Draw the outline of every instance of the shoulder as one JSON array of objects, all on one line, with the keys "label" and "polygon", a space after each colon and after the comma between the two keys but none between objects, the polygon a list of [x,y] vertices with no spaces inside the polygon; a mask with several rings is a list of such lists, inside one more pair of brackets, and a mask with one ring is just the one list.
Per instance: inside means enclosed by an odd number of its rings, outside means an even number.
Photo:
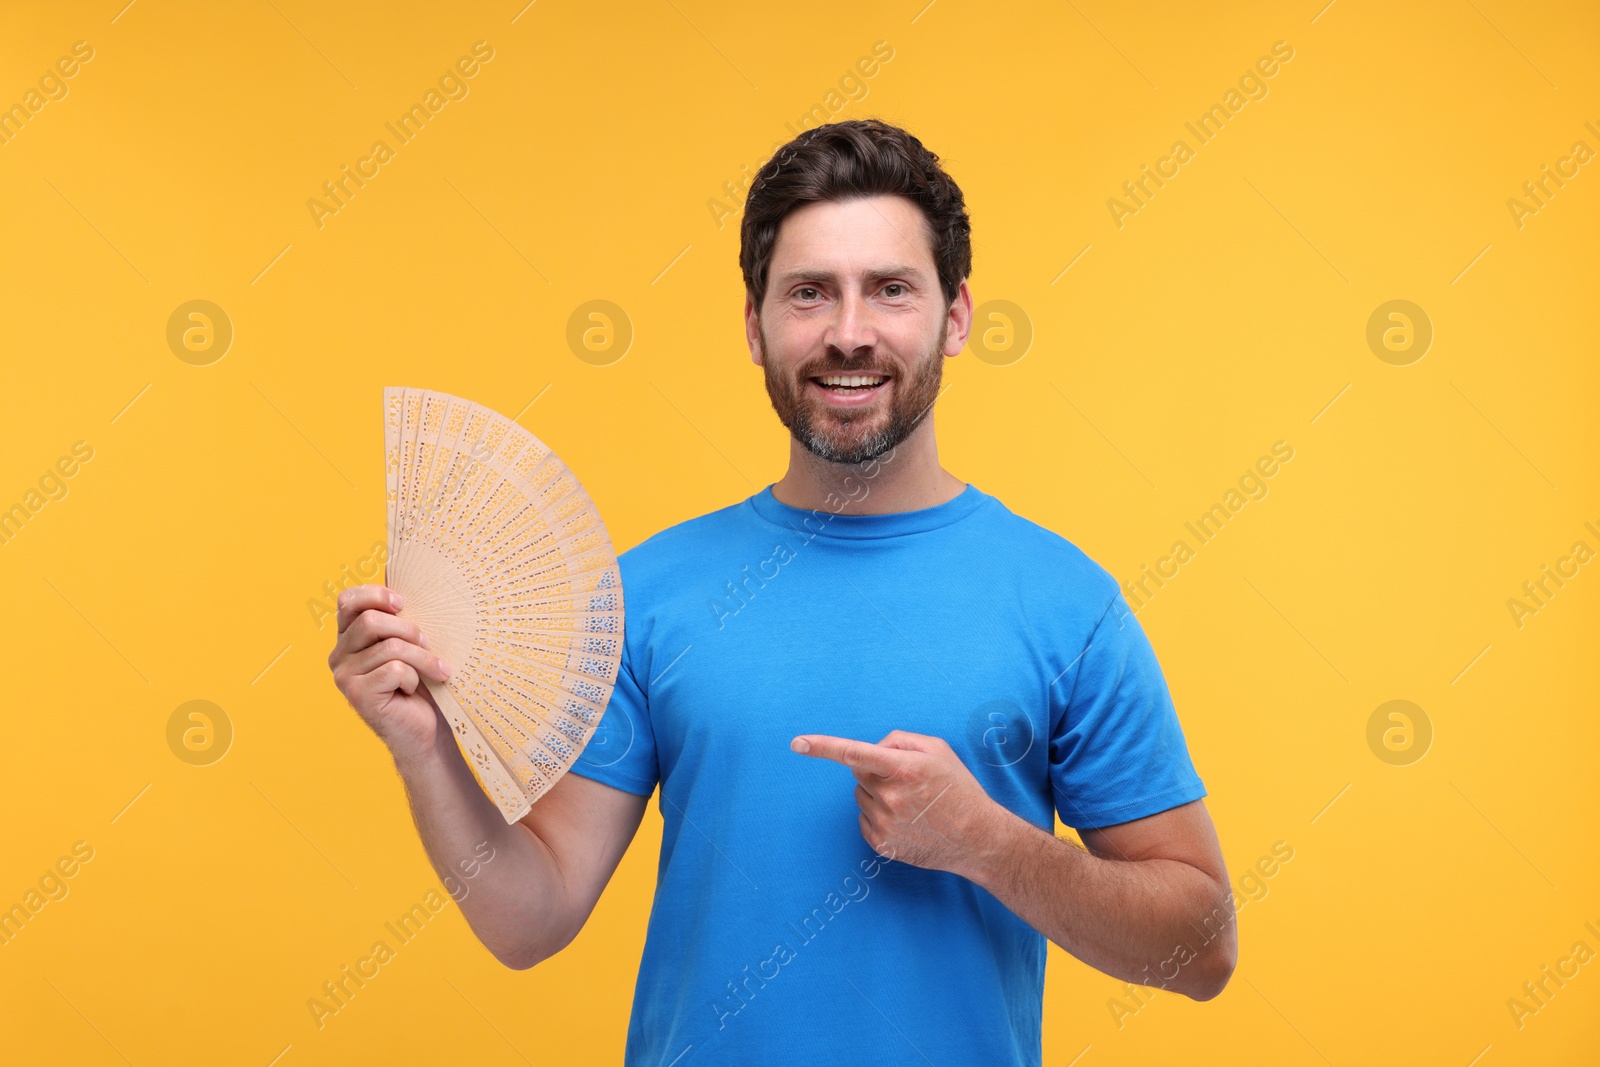
[{"label": "shoulder", "polygon": [[711,555],[719,544],[724,544],[739,523],[745,503],[741,501],[680,522],[661,530],[618,555],[617,559],[625,590],[631,586],[652,584],[692,568],[695,563]]},{"label": "shoulder", "polygon": [[1097,620],[1121,593],[1120,584],[1102,565],[1064,535],[1014,512],[997,498],[990,496],[987,520],[995,540],[1005,546],[1001,553],[1008,565],[1021,569],[1031,577],[1028,583],[1041,596],[1057,602],[1064,595]]},{"label": "shoulder", "polygon": [[684,640],[678,646],[699,639],[692,633],[700,623],[716,617],[707,606],[737,574],[749,543],[751,522],[743,501],[670,525],[616,556],[622,589],[626,638],[640,662],[648,662],[650,647],[668,631]]}]

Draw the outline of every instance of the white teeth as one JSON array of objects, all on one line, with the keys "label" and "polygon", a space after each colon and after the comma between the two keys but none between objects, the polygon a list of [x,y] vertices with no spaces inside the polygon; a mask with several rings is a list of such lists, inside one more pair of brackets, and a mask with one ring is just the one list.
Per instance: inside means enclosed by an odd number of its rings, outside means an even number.
[{"label": "white teeth", "polygon": [[831,375],[823,376],[819,379],[824,385],[849,386],[876,385],[886,380],[886,376],[860,376]]}]

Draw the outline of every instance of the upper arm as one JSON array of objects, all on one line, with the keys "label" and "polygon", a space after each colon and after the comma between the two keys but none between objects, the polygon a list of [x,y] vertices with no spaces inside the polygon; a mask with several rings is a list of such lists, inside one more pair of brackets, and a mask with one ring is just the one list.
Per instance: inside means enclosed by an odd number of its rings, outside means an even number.
[{"label": "upper arm", "polygon": [[575,937],[594,908],[639,827],[650,796],[631,793],[578,774],[566,773],[537,801],[519,823],[549,850],[563,883],[565,897],[562,920],[565,927],[560,943],[563,947]]},{"label": "upper arm", "polygon": [[[1102,614],[1086,644],[1056,682],[1064,692],[1053,702],[1048,751],[1052,791],[1057,812],[1065,824],[1076,829],[1142,823],[1145,817],[1165,813],[1204,797],[1206,790],[1193,765],[1165,678],[1150,642],[1119,593]],[[1157,824],[1163,826],[1194,816],[1170,815]]]},{"label": "upper arm", "polygon": [[1079,836],[1088,850],[1100,858],[1136,861],[1155,858],[1175,860],[1197,868],[1226,888],[1229,881],[1214,824],[1201,798],[1146,817],[1115,825],[1079,830]]}]

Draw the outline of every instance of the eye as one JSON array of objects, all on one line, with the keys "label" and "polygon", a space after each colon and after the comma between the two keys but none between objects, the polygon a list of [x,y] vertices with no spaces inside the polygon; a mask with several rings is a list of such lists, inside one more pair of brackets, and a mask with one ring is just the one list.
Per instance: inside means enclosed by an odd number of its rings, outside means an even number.
[{"label": "eye", "polygon": [[805,296],[804,293],[815,293],[819,291],[814,287],[807,286],[796,290],[796,294],[803,300],[812,299]]},{"label": "eye", "polygon": [[[904,290],[905,286],[901,283],[889,283],[883,288],[886,290],[893,289]],[[889,294],[893,296],[903,295],[903,291],[902,293]]]}]

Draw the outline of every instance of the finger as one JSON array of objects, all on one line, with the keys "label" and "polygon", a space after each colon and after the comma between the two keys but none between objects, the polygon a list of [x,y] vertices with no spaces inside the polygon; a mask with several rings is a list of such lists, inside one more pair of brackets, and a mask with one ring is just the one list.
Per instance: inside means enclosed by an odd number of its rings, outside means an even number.
[{"label": "finger", "polygon": [[345,640],[347,653],[356,652],[384,638],[397,637],[429,649],[429,643],[419,624],[414,621],[377,609],[368,609],[360,613],[348,627]]},{"label": "finger", "polygon": [[401,638],[389,637],[350,657],[349,669],[358,675],[368,674],[387,661],[399,660],[410,665],[420,674],[434,681],[443,681],[451,675],[450,666],[433,653]]},{"label": "finger", "polygon": [[899,759],[886,750],[870,744],[856,740],[827,735],[801,735],[794,738],[791,744],[792,750],[815,757],[830,759],[859,770],[863,770],[886,777],[891,776],[900,766]]},{"label": "finger", "polygon": [[901,750],[927,752],[934,751],[942,739],[928,735],[896,729],[877,742],[881,746]]},{"label": "finger", "polygon": [[880,857],[894,858],[883,850],[890,844],[885,840],[879,840],[882,835],[870,818],[863,812],[858,819],[858,825],[863,838]]},{"label": "finger", "polygon": [[879,790],[890,781],[887,777],[860,770],[853,770],[853,775],[857,783],[861,787],[871,796],[876,797]]},{"label": "finger", "polygon": [[403,599],[384,585],[368,584],[354,587],[341,591],[337,598],[338,610],[338,630],[342,633],[361,612],[373,608],[391,612],[398,611],[403,605]]},{"label": "finger", "polygon": [[420,677],[415,669],[401,660],[388,660],[358,680],[358,684],[363,684],[370,694],[384,694],[397,691],[410,695],[414,694],[421,683]]},{"label": "finger", "polygon": [[876,795],[858,782],[853,794],[859,807],[865,812],[869,807],[876,808]]}]

